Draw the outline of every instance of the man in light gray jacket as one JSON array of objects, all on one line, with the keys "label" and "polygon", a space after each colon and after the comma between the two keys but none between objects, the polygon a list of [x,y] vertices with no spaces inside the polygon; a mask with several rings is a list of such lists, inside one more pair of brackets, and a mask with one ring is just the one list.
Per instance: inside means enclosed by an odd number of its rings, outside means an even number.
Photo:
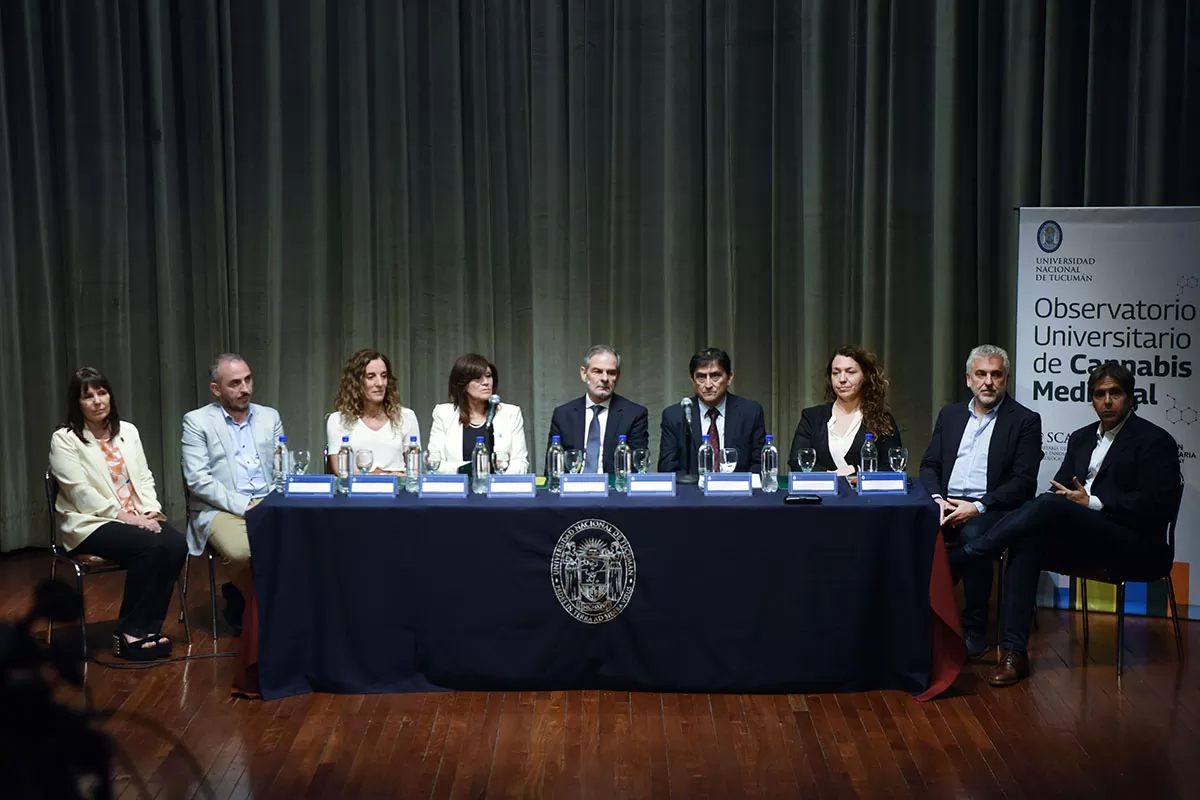
[{"label": "man in light gray jacket", "polygon": [[271,491],[274,479],[274,449],[284,430],[277,410],[252,403],[253,377],[250,368],[239,355],[228,353],[218,356],[210,371],[210,388],[217,401],[187,413],[183,419],[182,446],[182,469],[189,496],[187,539],[191,555],[201,555],[208,543],[231,569],[230,582],[221,586],[226,602],[225,617],[235,630],[240,632],[246,574],[251,559],[245,521],[246,512]]}]

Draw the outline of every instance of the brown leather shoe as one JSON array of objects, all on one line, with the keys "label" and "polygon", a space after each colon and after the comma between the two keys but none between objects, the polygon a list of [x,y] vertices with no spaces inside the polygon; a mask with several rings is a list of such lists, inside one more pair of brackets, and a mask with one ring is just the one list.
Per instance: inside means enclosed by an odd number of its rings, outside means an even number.
[{"label": "brown leather shoe", "polygon": [[1028,676],[1030,671],[1028,653],[1004,649],[1001,654],[997,668],[988,677],[988,683],[995,687],[1005,687],[1015,685]]}]

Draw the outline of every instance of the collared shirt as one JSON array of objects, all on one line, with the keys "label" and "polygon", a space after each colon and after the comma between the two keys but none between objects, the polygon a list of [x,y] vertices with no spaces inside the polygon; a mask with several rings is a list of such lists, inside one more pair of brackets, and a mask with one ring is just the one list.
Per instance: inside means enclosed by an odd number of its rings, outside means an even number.
[{"label": "collared shirt", "polygon": [[[725,428],[726,410],[728,395],[727,393],[716,407],[718,412],[717,423],[717,430],[720,437],[720,442],[722,447],[726,446]],[[698,404],[700,413],[700,433],[702,437],[709,432],[710,422],[708,415],[710,407],[701,399]]]},{"label": "collared shirt", "polygon": [[[976,414],[975,397],[968,402],[969,418],[961,438],[947,488],[950,497],[981,498],[987,493],[987,473],[990,442],[1000,406],[1004,400],[1003,396],[993,408],[981,415]],[[977,500],[974,504],[980,513],[985,513],[986,507]]]},{"label": "collared shirt", "polygon": [[837,417],[832,412],[827,426],[827,441],[831,455],[837,468],[842,469],[847,467],[846,456],[862,424],[862,416],[861,409],[856,409],[851,416],[850,426],[844,434],[838,434],[836,430]]},{"label": "collared shirt", "polygon": [[1100,498],[1091,492],[1092,486],[1115,439],[1129,417],[1128,413],[1123,420],[1106,433],[1101,422],[1096,431],[1097,441],[1091,455],[1086,479],[1084,487],[1089,496],[1088,507],[1093,510],[1103,510],[1103,503]]},{"label": "collared shirt", "polygon": [[584,431],[583,439],[585,452],[588,441],[592,417],[596,413],[592,410],[597,406],[601,409],[598,414],[599,426],[600,447],[598,453],[596,472],[600,473],[604,472],[604,444],[607,425],[608,414],[611,404],[611,396],[606,400],[600,403],[595,403],[585,393],[585,408]]},{"label": "collared shirt", "polygon": [[238,493],[252,497],[260,497],[270,493],[262,468],[260,455],[253,434],[252,428],[253,410],[249,412],[242,423],[236,422],[230,414],[222,409],[229,434],[235,448],[235,488]]}]

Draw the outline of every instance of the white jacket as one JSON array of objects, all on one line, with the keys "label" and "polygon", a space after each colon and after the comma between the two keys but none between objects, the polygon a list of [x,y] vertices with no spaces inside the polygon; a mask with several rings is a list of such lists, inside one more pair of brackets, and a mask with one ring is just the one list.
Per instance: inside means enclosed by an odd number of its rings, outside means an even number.
[{"label": "white jacket", "polygon": [[[442,459],[438,473],[453,474],[466,462],[462,457],[463,428],[458,411],[452,403],[442,403],[434,407],[427,449],[441,454]],[[496,450],[507,449],[510,459],[506,472],[510,474],[530,473],[529,459],[524,429],[523,417],[520,407],[502,402],[497,408],[493,421],[494,442]]]},{"label": "white jacket", "polygon": [[[83,430],[86,445],[70,429],[62,428],[52,434],[49,459],[51,471],[59,483],[60,490],[55,508],[62,546],[72,551],[88,536],[104,524],[115,521],[122,508],[100,445],[88,429]],[[146,460],[138,431],[132,423],[122,421],[116,442],[126,466],[138,510],[161,513],[161,507],[156,494],[154,480]]]}]

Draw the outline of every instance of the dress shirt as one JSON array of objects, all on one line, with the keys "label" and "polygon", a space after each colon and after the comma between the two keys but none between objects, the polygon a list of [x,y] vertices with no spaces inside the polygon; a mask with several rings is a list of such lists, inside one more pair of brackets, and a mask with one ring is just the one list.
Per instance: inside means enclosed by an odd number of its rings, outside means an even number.
[{"label": "dress shirt", "polygon": [[230,436],[236,449],[234,460],[236,465],[236,477],[235,488],[238,493],[252,497],[259,497],[267,495],[269,490],[263,474],[260,457],[252,430],[253,411],[249,412],[242,423],[236,422],[229,413],[222,409]]},{"label": "dress shirt", "polygon": [[838,469],[843,469],[849,466],[846,461],[846,456],[862,424],[862,416],[861,409],[856,409],[852,415],[851,427],[843,434],[837,434],[836,429],[837,415],[831,410],[830,418],[827,424],[827,440],[830,452],[835,464]]},{"label": "dress shirt", "polygon": [[[718,410],[717,425],[717,429],[722,447],[726,446],[726,425],[725,427],[726,415],[727,395],[725,395],[719,404],[714,407]],[[708,416],[708,412],[711,407],[706,404],[703,400],[699,400],[698,404],[700,412],[700,432],[701,438],[708,433],[710,424]]]},{"label": "dress shirt", "polygon": [[[964,429],[946,491],[951,497],[980,498],[987,493],[987,476],[990,441],[999,409],[1004,400],[1003,396],[991,410],[977,416],[974,397],[968,403],[970,417]],[[986,507],[977,499],[974,504],[980,513],[986,513]]]},{"label": "dress shirt", "polygon": [[604,445],[608,415],[611,403],[611,396],[606,400],[600,403],[594,403],[589,396],[585,394],[585,407],[584,428],[582,441],[585,446],[581,449],[586,453],[588,438],[594,406],[600,406],[601,410],[598,415],[600,431],[600,446],[597,459],[597,473],[604,473]]},{"label": "dress shirt", "polygon": [[1103,509],[1103,503],[1099,497],[1091,493],[1091,488],[1107,454],[1114,440],[1128,419],[1128,414],[1117,425],[1107,432],[1103,431],[1102,424],[1097,427],[1097,442],[1092,452],[1084,487],[1089,496],[1088,508],[1099,511]]}]

